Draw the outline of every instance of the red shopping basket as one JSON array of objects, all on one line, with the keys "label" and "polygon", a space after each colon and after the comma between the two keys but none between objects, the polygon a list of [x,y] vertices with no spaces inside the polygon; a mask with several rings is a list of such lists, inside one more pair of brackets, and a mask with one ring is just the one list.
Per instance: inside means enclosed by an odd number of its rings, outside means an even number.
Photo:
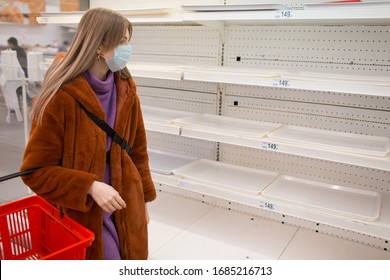
[{"label": "red shopping basket", "polygon": [[0,205],[0,255],[1,259],[12,260],[40,259],[73,260],[78,260],[85,259],[86,248],[89,247],[94,239],[94,234],[77,222],[65,216],[61,218],[60,213],[56,208],[37,195],[36,195]]}]

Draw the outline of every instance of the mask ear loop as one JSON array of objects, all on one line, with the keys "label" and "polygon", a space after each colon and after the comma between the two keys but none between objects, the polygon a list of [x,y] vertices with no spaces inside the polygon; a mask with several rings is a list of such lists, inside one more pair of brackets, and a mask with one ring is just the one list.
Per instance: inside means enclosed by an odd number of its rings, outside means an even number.
[{"label": "mask ear loop", "polygon": [[102,58],[107,61],[108,59],[100,54],[98,52],[96,60],[99,62],[100,60],[100,58]]},{"label": "mask ear loop", "polygon": [[97,61],[100,61],[100,58],[102,58],[106,60],[107,62],[108,59],[99,53],[97,53]]},{"label": "mask ear loop", "polygon": [[96,60],[99,61],[100,61],[100,59],[101,57],[105,59],[106,61],[106,58],[100,54],[101,50],[100,46],[97,51],[97,56]]}]

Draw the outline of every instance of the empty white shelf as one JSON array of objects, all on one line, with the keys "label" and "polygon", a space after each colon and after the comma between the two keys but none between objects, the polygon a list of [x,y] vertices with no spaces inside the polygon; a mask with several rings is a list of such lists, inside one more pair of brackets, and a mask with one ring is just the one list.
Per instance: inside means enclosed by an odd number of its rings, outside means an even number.
[{"label": "empty white shelf", "polygon": [[200,130],[207,133],[219,135],[221,139],[221,141],[224,136],[228,137],[241,138],[249,138],[260,139],[269,132],[281,126],[280,124],[263,122],[248,120],[234,118],[216,115],[208,114],[199,114],[183,118],[174,120],[173,123],[184,128]]},{"label": "empty white shelf", "polygon": [[265,150],[321,159],[350,164],[383,170],[390,170],[389,138],[359,135],[321,130],[288,126],[282,126],[281,124],[253,121],[208,114],[198,114],[187,112],[147,106],[142,106],[145,126],[147,130],[218,142]]},{"label": "empty white shelf", "polygon": [[280,80],[282,81],[281,86],[288,88],[302,89],[320,91],[327,91],[344,93],[380,96],[390,96],[390,89],[389,91],[390,83],[388,77],[382,76],[354,75],[349,75],[337,73],[330,73],[312,72],[300,71],[290,72],[287,71],[281,72],[281,76]]},{"label": "empty white shelf", "polygon": [[271,141],[266,137],[263,141],[259,141],[262,145],[257,147],[248,145],[248,147],[260,148],[264,150],[273,151],[283,153],[296,155],[306,157],[314,158],[336,162],[377,169],[386,171],[390,170],[390,155],[382,156],[370,156],[361,154],[353,153],[347,153],[343,151],[337,150],[327,149],[323,147],[319,146],[309,145],[299,145],[285,142]]},{"label": "empty white shelf", "polygon": [[178,80],[183,80],[183,72],[182,67],[178,65],[162,64],[144,63],[130,62],[127,66],[133,77],[153,78],[157,79]]},{"label": "empty white shelf", "polygon": [[379,77],[369,76],[356,76],[326,73],[306,72],[291,72],[280,69],[280,70],[259,69],[247,68],[223,67],[183,67],[183,80],[245,85],[298,89],[320,91],[327,91],[344,93],[357,94],[380,96],[390,96],[389,88],[390,84],[387,77],[377,76]]},{"label": "empty white shelf", "polygon": [[143,116],[147,121],[151,121],[161,123],[171,123],[176,119],[194,115],[194,113],[183,111],[174,110],[161,108],[150,106],[142,105],[142,108]]},{"label": "empty white shelf", "polygon": [[271,86],[274,84],[274,79],[280,78],[282,71],[279,71],[267,69],[236,68],[230,67],[209,67],[205,68],[197,67],[183,67],[183,79],[188,80],[208,82],[223,83],[237,84],[248,85]]},{"label": "empty white shelf", "polygon": [[308,25],[327,24],[338,25],[349,24],[389,24],[389,7],[381,7],[383,8],[357,9],[335,9],[289,10],[283,10],[283,9],[263,11],[220,11],[183,13],[184,21],[198,22],[198,23],[214,21],[223,21],[228,24],[242,24],[246,25],[253,24],[260,24],[264,25],[269,24],[275,25],[280,24],[291,24],[295,25],[304,24]]},{"label": "empty white shelf", "polygon": [[306,147],[315,147],[320,150],[323,149],[345,153],[354,153],[373,156],[384,156],[390,152],[390,138],[385,137],[362,135],[318,129],[302,127],[290,125],[286,125],[272,132],[268,133],[268,137],[273,141],[298,145]]},{"label": "empty white shelf", "polygon": [[390,8],[390,2],[376,1],[374,2],[342,2],[336,3],[338,2],[322,3],[310,3],[304,4],[304,9],[307,10],[343,10],[366,9],[373,9]]},{"label": "empty white shelf", "polygon": [[216,187],[232,191],[235,191],[246,194],[257,195],[279,174],[271,171],[257,169],[208,160],[204,159],[200,159],[189,164],[176,169],[172,171],[175,176]]},{"label": "empty white shelf", "polygon": [[[294,202],[280,199],[274,198],[265,194],[267,187],[262,190],[260,194],[254,194],[255,192],[245,192],[241,189],[230,188],[232,183],[238,182],[239,186],[246,183],[241,171],[236,167],[232,166],[230,176],[234,177],[234,181],[228,182],[228,178],[225,178],[225,184],[230,184],[230,187],[216,187],[215,183],[216,179],[199,180],[199,174],[196,179],[191,179],[196,174],[188,172],[188,178],[183,178],[179,175],[165,175],[153,176],[153,179],[164,186],[178,187],[178,190],[195,192],[215,198],[231,201],[272,212],[283,214],[318,223],[354,231],[389,240],[390,236],[390,195],[382,193],[378,195],[374,191],[372,195],[365,196],[365,191],[363,191],[363,199],[356,194],[358,201],[366,201],[374,207],[370,209],[367,205],[354,206],[357,211],[353,213],[353,208],[342,206],[344,200],[339,207],[343,212],[333,212],[322,209],[318,207],[308,207],[307,205],[299,204],[299,199]],[[318,182],[313,182],[309,184],[310,192],[314,191],[312,186],[320,188],[322,183]],[[346,196],[346,204],[352,200],[345,192],[342,196]],[[369,220],[377,215],[376,212],[380,216],[375,220]],[[376,211],[378,205],[381,210]],[[282,187],[288,187],[288,184],[284,185]],[[369,212],[363,212],[366,208]],[[208,183],[214,180],[214,183]],[[364,209],[362,213],[360,209]],[[359,214],[364,213],[360,217]],[[232,175],[237,173],[237,176]],[[327,198],[325,197],[325,203]]]},{"label": "empty white shelf", "polygon": [[182,8],[184,11],[201,12],[205,12],[216,11],[214,12],[223,11],[253,11],[272,10],[287,9],[287,7],[283,5],[277,4],[230,4],[228,5],[183,5]]},{"label": "empty white shelf", "polygon": [[154,107],[142,105],[142,109],[145,126],[147,130],[155,131],[172,134],[179,135],[180,133],[180,127],[174,124],[173,125],[173,120],[178,118],[182,118],[186,116],[190,116],[194,114],[194,113],[187,112]]},{"label": "empty white shelf", "polygon": [[299,71],[291,72],[285,71],[281,73],[281,79],[287,79],[300,80],[322,82],[334,82],[347,84],[362,85],[382,86],[386,87],[390,87],[389,77],[385,76],[379,76],[357,75],[349,75],[337,73],[308,72],[304,71]]},{"label": "empty white shelf", "polygon": [[[346,9],[330,9],[328,5],[323,8],[318,9],[313,6],[305,10],[286,10],[273,6],[278,9],[264,10],[238,10],[212,11],[205,11],[191,12],[183,10],[164,9],[151,9],[127,11],[117,10],[128,18],[134,24],[161,24],[165,23],[176,24],[190,24],[191,22],[204,23],[219,21],[223,21],[229,24],[294,24],[351,24],[389,24],[389,13],[390,9],[388,5],[384,4],[381,6],[372,6],[368,8]],[[63,12],[41,13],[37,20],[39,24],[58,24],[75,27],[77,26],[84,12]],[[193,6],[192,9],[202,9],[202,6]],[[229,10],[229,7],[224,8]]]},{"label": "empty white shelf", "polygon": [[176,154],[168,152],[157,150],[148,150],[149,160],[151,171],[154,172],[167,175],[172,174],[172,170],[180,167],[184,165],[188,164],[197,159],[198,158],[185,155]]},{"label": "empty white shelf", "polygon": [[343,217],[359,220],[376,221],[379,217],[381,206],[381,195],[377,192],[329,184],[283,175],[276,179],[261,192],[266,197],[283,201],[285,203],[306,209],[314,209],[321,212],[332,214]]},{"label": "empty white shelf", "polygon": [[[273,221],[215,207],[184,197],[174,195],[167,192],[161,191],[158,198],[155,202],[148,204],[151,221],[149,225],[150,241],[150,259],[189,259],[193,260],[210,259],[221,259],[226,260],[230,258],[236,260],[244,257],[251,259],[269,259],[330,260],[334,259],[343,260],[361,259],[386,260],[390,258],[389,252],[385,250],[324,234],[319,234],[314,231]],[[194,246],[194,239],[197,246]]]},{"label": "empty white shelf", "polygon": [[[390,170],[389,142],[389,138],[383,137],[358,135],[347,133],[335,132],[316,129],[303,128],[292,126],[282,126],[281,124],[260,122],[240,119],[208,114],[193,114],[187,117],[174,119],[177,116],[169,115],[158,118],[157,122],[149,121],[145,122],[147,129],[156,131],[165,132],[175,127],[175,134],[187,137],[259,149],[333,161],[383,170]],[[163,108],[161,112],[167,112]]]},{"label": "empty white shelf", "polygon": [[251,68],[223,67],[199,67],[169,64],[160,64],[137,62],[132,61],[127,66],[133,76],[136,77],[172,80],[178,81],[182,80],[232,84],[298,89],[347,93],[380,96],[390,96],[390,83],[387,77],[381,76],[367,76],[347,75],[330,73],[308,72],[303,71],[297,72],[291,72],[284,70],[259,69]]}]

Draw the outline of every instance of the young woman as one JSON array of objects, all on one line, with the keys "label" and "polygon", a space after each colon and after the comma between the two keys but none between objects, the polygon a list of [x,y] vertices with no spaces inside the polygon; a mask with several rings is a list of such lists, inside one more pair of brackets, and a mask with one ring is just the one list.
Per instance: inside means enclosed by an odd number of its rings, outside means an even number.
[{"label": "young woman", "polygon": [[[87,11],[80,21],[77,32],[68,52],[55,60],[49,69],[44,80],[41,93],[35,101],[31,112],[32,124],[30,136],[25,152],[21,170],[42,167],[30,175],[23,176],[23,180],[33,191],[58,207],[69,217],[78,221],[95,233],[95,240],[87,252],[87,259],[146,259],[148,255],[148,235],[147,230],[148,216],[146,203],[155,199],[156,193],[151,177],[148,161],[146,137],[139,99],[136,93],[136,87],[126,66],[131,56],[130,38],[132,33],[132,27],[129,21],[118,13],[107,9],[95,8]],[[132,149],[130,156],[88,117],[82,106],[96,117],[105,121],[121,136],[127,141]]]}]

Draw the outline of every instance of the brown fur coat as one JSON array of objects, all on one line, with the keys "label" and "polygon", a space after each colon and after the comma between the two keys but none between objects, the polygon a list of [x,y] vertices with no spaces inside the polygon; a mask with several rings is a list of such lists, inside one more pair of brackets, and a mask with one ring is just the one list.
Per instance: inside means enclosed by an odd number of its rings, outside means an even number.
[{"label": "brown fur coat", "polygon": [[[55,95],[46,108],[42,124],[32,123],[29,141],[25,150],[23,163],[20,170],[37,167],[43,167],[32,174],[23,176],[23,180],[34,192],[62,209],[67,216],[78,221],[95,233],[95,241],[87,250],[87,259],[103,259],[102,218],[103,211],[88,194],[89,188],[94,180],[103,181],[105,165],[106,143],[106,135],[85,113],[76,101],[77,100],[89,111],[99,118],[106,120],[105,113],[96,95],[84,77],[81,75],[66,83]],[[115,77],[115,81],[117,89],[117,110],[114,130],[128,141],[133,150],[131,157],[115,143],[112,144],[111,157],[112,186],[118,191],[127,204],[126,208],[115,212],[115,219],[119,237],[121,254],[123,259],[146,259],[148,255],[148,236],[145,203],[155,199],[156,193],[150,172],[148,161],[146,137],[139,99],[136,93],[136,86],[132,80],[121,80]]]}]

